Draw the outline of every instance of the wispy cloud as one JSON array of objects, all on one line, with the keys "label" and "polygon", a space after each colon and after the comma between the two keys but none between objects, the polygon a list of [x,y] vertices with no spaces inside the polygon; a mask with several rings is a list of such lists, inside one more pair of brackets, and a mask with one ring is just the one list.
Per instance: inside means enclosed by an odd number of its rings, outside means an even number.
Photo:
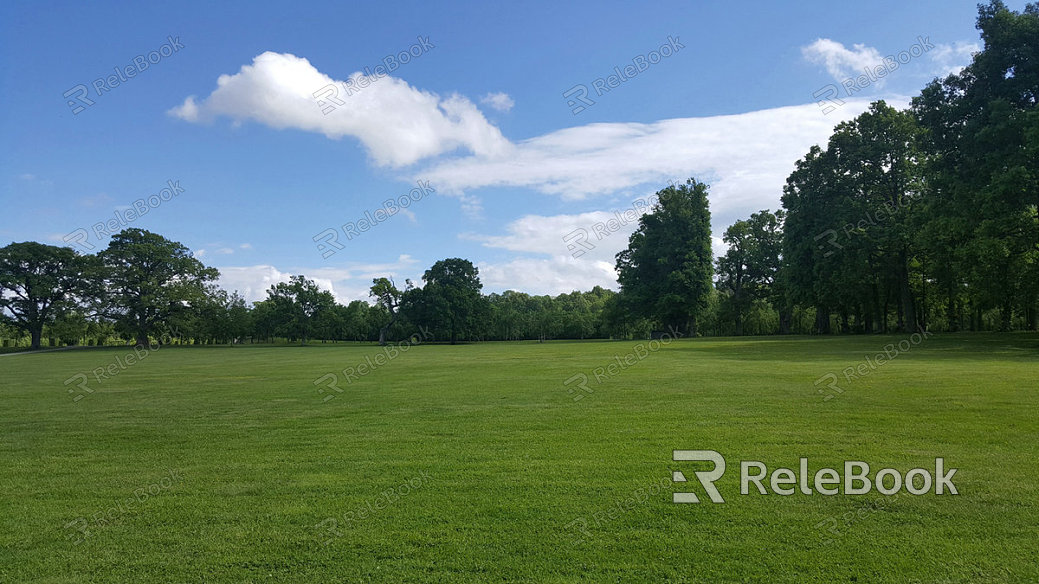
[{"label": "wispy cloud", "polygon": [[882,64],[884,58],[877,49],[863,44],[855,44],[849,49],[842,43],[826,38],[820,38],[811,44],[802,48],[802,55],[810,62],[823,65],[831,76],[839,82],[849,77],[857,76],[862,73],[864,69]]},{"label": "wispy cloud", "polygon": [[100,193],[93,196],[88,196],[81,198],[79,202],[81,206],[92,208],[106,205],[114,201],[113,198],[105,193]]},{"label": "wispy cloud", "polygon": [[[564,129],[519,142],[510,156],[501,158],[465,157],[442,160],[414,174],[437,184],[439,194],[472,197],[472,191],[494,187],[521,187],[573,201],[651,186],[653,191],[666,185],[668,181],[696,177],[711,184],[712,211],[723,215],[777,206],[786,177],[812,145],[826,142],[835,124],[858,115],[868,107],[869,99],[849,99],[846,106],[831,116],[820,115],[815,104],[785,107],[734,115],[673,119],[650,123],[599,123]],[[896,99],[891,105],[901,105]]]},{"label": "wispy cloud", "polygon": [[406,254],[398,257],[397,261],[388,263],[371,263],[355,262],[342,267],[324,267],[320,268],[302,267],[279,268],[268,264],[245,266],[217,266],[220,272],[219,285],[226,290],[238,290],[248,302],[253,302],[265,299],[270,286],[279,282],[288,282],[291,275],[301,274],[314,281],[322,289],[331,292],[341,304],[356,300],[368,300],[368,293],[373,277],[393,277],[403,284],[403,278],[420,276],[417,260]]},{"label": "wispy cloud", "polygon": [[489,93],[480,98],[480,102],[498,111],[505,112],[510,111],[515,104],[513,99],[507,94],[503,92],[497,92],[495,93]]},{"label": "wispy cloud", "polygon": [[928,53],[934,65],[933,74],[943,78],[951,74],[957,74],[972,61],[973,55],[981,50],[979,43],[958,41],[950,44],[936,43],[935,47]]}]

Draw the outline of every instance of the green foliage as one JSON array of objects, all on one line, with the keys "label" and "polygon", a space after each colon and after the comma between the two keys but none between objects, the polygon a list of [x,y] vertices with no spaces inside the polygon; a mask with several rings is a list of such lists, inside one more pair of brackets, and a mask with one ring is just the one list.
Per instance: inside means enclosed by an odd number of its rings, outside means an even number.
[{"label": "green foliage", "polygon": [[764,300],[781,300],[776,286],[781,260],[783,211],[772,212],[764,210],[751,215],[750,219],[738,221],[726,230],[723,241],[730,246],[725,255],[717,260],[718,289],[725,292],[721,309],[734,324],[734,335],[744,335],[744,316],[756,302]]},{"label": "green foliage", "polygon": [[73,249],[30,242],[10,244],[0,249],[0,313],[8,323],[29,334],[31,338],[31,349],[40,348],[43,328],[73,309],[95,291],[91,277],[92,260],[78,255]]},{"label": "green foliage", "polygon": [[305,345],[309,339],[313,338],[316,331],[328,328],[336,301],[330,292],[320,290],[314,281],[306,279],[303,275],[290,276],[290,281],[272,285],[268,291],[268,301],[271,305],[273,326],[276,333],[298,340]]},{"label": "green foliage", "polygon": [[114,320],[121,331],[134,336],[138,345],[147,345],[151,334],[161,331],[169,322],[189,316],[193,306],[207,302],[207,283],[219,277],[216,269],[207,267],[193,257],[189,249],[181,244],[167,239],[160,235],[136,228],[128,228],[114,235],[107,249],[99,253],[105,272],[107,289],[105,314]]},{"label": "green foliage", "polygon": [[421,327],[427,327],[438,338],[448,338],[453,345],[461,337],[473,339],[478,336],[489,315],[489,308],[485,299],[480,292],[482,288],[478,275],[478,270],[470,261],[458,258],[450,258],[436,262],[423,276],[424,287],[408,290],[402,297],[403,309],[413,323]]},{"label": "green foliage", "polygon": [[623,307],[629,314],[656,321],[665,327],[672,327],[691,335],[696,335],[696,319],[704,311],[712,286],[713,262],[710,234],[710,213],[708,208],[707,185],[690,178],[685,184],[670,186],[657,192],[658,201],[650,212],[640,217],[638,229],[630,236],[628,248],[616,255],[616,263]]}]

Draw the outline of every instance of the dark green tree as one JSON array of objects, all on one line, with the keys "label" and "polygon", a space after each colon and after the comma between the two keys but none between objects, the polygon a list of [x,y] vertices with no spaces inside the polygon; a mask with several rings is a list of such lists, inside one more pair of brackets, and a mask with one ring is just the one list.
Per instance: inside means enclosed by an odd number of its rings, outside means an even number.
[{"label": "dark green tree", "polygon": [[30,335],[32,349],[40,348],[44,326],[54,323],[56,319],[80,305],[86,296],[96,294],[96,273],[93,258],[80,256],[73,249],[30,242],[10,244],[0,249],[0,313],[9,313],[11,324]]},{"label": "dark green tree", "polygon": [[481,293],[482,285],[479,279],[478,270],[470,261],[458,258],[449,258],[437,262],[423,274],[424,287],[407,291],[403,297],[403,307],[412,322],[418,325],[428,327],[437,333],[445,334],[454,345],[460,337],[472,338],[480,333],[490,312]]},{"label": "dark green tree", "polygon": [[273,306],[274,317],[281,333],[291,338],[300,340],[301,345],[305,345],[309,339],[314,338],[314,332],[319,329],[321,322],[336,304],[333,296],[330,292],[320,290],[314,281],[306,279],[303,275],[293,275],[288,282],[279,282],[268,289],[268,300]]},{"label": "dark green tree", "polygon": [[189,249],[180,243],[169,240],[160,235],[137,228],[128,228],[114,235],[108,247],[98,254],[105,268],[107,294],[104,312],[116,321],[118,327],[135,338],[138,345],[148,346],[150,334],[159,332],[171,322],[190,312],[193,304],[205,302],[207,295],[207,284],[219,276],[218,270],[206,266],[193,257]]},{"label": "dark green tree", "polygon": [[[386,337],[391,327],[398,321],[400,304],[404,293],[398,289],[392,279],[384,277],[373,279],[373,283],[370,289],[370,296],[376,298],[377,304],[383,307],[390,314],[391,318],[379,329],[379,345],[387,345]],[[407,289],[412,288],[410,281],[407,281]]]},{"label": "dark green tree", "polygon": [[766,300],[776,302],[775,286],[781,258],[783,210],[774,214],[767,210],[752,214],[749,219],[737,221],[726,230],[723,240],[729,247],[725,255],[717,260],[718,287],[726,293],[725,301],[732,315],[735,335],[742,335],[745,315],[754,302]]},{"label": "dark green tree", "polygon": [[1017,306],[1031,327],[1037,326],[1036,305],[1039,293],[1039,209],[1039,61],[1039,4],[1029,4],[1021,14],[1010,10],[1002,1],[995,0],[980,6],[977,24],[985,47],[962,72],[931,82],[913,102],[913,110],[925,130],[925,146],[930,167],[928,190],[928,218],[923,231],[928,260],[933,265],[950,320],[956,327],[961,302],[970,305],[972,328],[980,328],[982,310],[998,309],[1001,329],[1010,329]]},{"label": "dark green tree", "polygon": [[684,184],[670,186],[657,192],[658,201],[650,212],[640,217],[638,229],[630,236],[628,248],[616,255],[616,262],[623,306],[629,314],[654,320],[664,326],[692,335],[696,334],[697,318],[705,308],[712,289],[713,260],[711,244],[710,217],[706,184],[690,179]]}]

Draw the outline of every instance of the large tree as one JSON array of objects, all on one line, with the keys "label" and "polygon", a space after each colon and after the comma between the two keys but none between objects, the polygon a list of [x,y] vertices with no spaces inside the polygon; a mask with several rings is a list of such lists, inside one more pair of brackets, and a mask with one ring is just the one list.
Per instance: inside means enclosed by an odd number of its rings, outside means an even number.
[{"label": "large tree", "polygon": [[470,261],[458,258],[449,258],[437,262],[423,274],[424,286],[406,292],[403,299],[403,307],[413,323],[430,328],[449,337],[451,344],[455,344],[460,336],[471,336],[479,330],[490,310],[481,294],[482,285],[479,279],[478,270]]},{"label": "large tree", "polygon": [[[404,293],[398,289],[392,279],[383,277],[373,279],[373,284],[370,289],[370,296],[376,298],[377,303],[388,311],[391,317],[379,330],[379,345],[387,345],[386,337],[389,330],[398,320],[400,304]],[[407,289],[412,288],[410,281],[407,281]]]},{"label": "large tree", "polygon": [[838,313],[843,331],[849,330],[852,315],[861,331],[885,330],[890,306],[895,305],[900,329],[915,330],[923,321],[918,316],[921,277],[914,242],[917,234],[915,213],[923,179],[918,157],[918,128],[912,117],[878,101],[856,119],[839,124],[824,149],[814,145],[788,178],[781,201],[787,212],[784,230],[784,271],[782,282],[792,302],[815,307],[817,332],[829,332],[831,314]]},{"label": "large tree", "polygon": [[1039,4],[1028,4],[1022,14],[1012,11],[1000,0],[979,6],[977,25],[985,46],[962,71],[931,83],[914,102],[913,110],[925,129],[926,149],[932,170],[929,190],[931,213],[924,231],[929,260],[935,265],[943,295],[947,296],[949,318],[955,323],[961,295],[973,307],[972,327],[980,327],[982,310],[999,309],[1002,329],[1010,329],[1016,306],[1023,310],[1027,325],[1037,326],[1036,305],[1039,294],[1039,123]]},{"label": "large tree", "polygon": [[136,338],[137,345],[148,346],[150,334],[158,331],[172,321],[190,311],[192,304],[206,301],[207,293],[206,284],[220,276],[216,269],[205,266],[191,254],[190,250],[179,242],[169,240],[160,235],[137,228],[128,228],[114,235],[108,247],[99,254],[106,272],[107,295],[105,313],[114,319],[119,327]]},{"label": "large tree", "polygon": [[0,249],[0,313],[9,312],[12,325],[30,334],[32,350],[40,348],[43,328],[76,307],[84,295],[91,294],[94,280],[91,258],[80,256],[72,249],[31,242],[11,243]]},{"label": "large tree", "polygon": [[742,335],[744,316],[754,302],[760,300],[770,300],[776,308],[782,309],[776,300],[778,295],[775,290],[776,278],[780,265],[783,210],[774,214],[766,209],[751,215],[750,219],[737,221],[726,230],[723,240],[729,247],[725,255],[717,260],[718,287],[726,293],[726,302],[732,314],[736,335]]},{"label": "large tree", "polygon": [[695,335],[697,319],[705,308],[712,289],[713,263],[707,185],[690,178],[685,184],[673,185],[657,192],[658,201],[651,210],[640,218],[637,230],[630,236],[628,248],[617,254],[616,259],[623,304],[631,314],[648,318],[690,335]]}]

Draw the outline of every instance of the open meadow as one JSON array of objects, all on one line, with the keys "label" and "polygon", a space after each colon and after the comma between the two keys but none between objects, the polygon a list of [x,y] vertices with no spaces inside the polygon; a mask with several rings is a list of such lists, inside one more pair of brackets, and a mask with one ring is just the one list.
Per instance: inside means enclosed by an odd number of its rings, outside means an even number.
[{"label": "open meadow", "polygon": [[[377,365],[382,348],[365,344],[316,344],[309,346],[164,347],[129,365],[130,347],[0,356],[0,582],[752,582],[1036,582],[1039,577],[1039,390],[1039,335],[933,335],[851,380],[843,374],[906,336],[681,339],[650,352],[643,341],[417,345]],[[739,494],[739,460],[796,469],[804,456],[812,472],[854,460],[905,471],[944,459],[959,494],[819,495]],[[672,461],[673,450],[717,450],[729,466],[717,485],[725,504],[710,502],[693,473],[711,465]],[[673,504],[674,492],[698,492],[700,504]],[[377,367],[347,380],[342,370],[368,361]],[[838,377],[839,393],[818,382],[832,372]],[[584,373],[586,390],[565,381]],[[671,482],[676,469],[690,482]],[[99,379],[93,371],[116,364]]]}]

